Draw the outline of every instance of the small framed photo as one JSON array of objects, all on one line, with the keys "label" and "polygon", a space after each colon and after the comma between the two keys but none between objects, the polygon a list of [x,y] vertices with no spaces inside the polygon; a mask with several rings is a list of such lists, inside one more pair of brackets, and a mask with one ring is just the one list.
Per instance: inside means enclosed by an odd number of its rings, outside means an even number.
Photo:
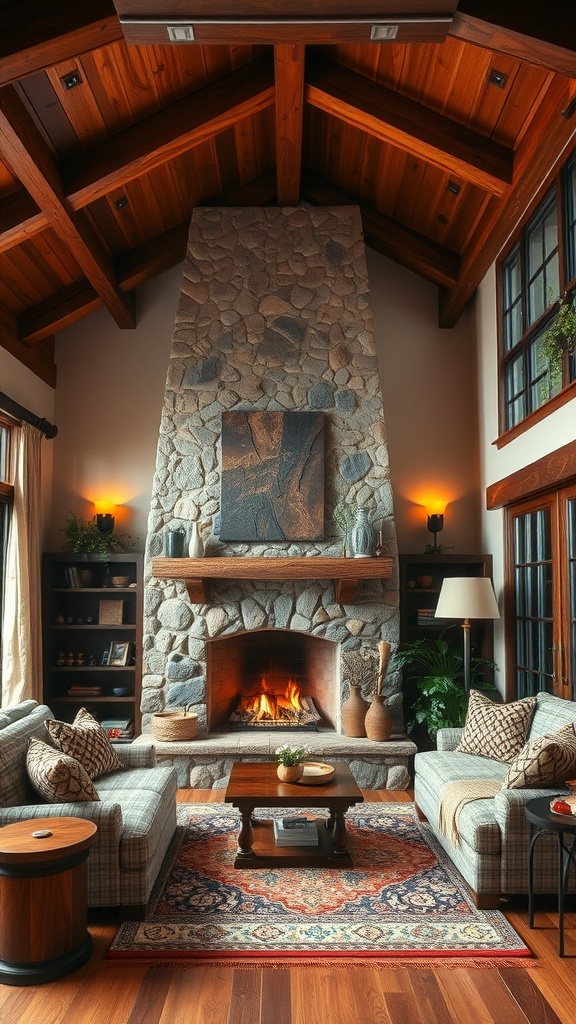
[{"label": "small framed photo", "polygon": [[110,653],[109,650],[105,650],[102,654],[101,661],[101,665],[106,667],[109,663],[109,657]]},{"label": "small framed photo", "polygon": [[126,666],[129,662],[131,643],[130,641],[112,641],[110,645],[108,665],[117,667]]},{"label": "small framed photo", "polygon": [[99,624],[122,624],[123,620],[124,602],[121,600],[110,600],[108,599],[99,601]]}]

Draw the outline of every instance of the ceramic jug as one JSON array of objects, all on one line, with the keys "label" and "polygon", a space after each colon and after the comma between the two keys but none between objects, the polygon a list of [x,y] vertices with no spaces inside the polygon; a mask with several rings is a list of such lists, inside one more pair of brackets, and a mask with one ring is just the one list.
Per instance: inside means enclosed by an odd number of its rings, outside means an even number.
[{"label": "ceramic jug", "polygon": [[189,556],[192,558],[201,558],[204,554],[204,544],[199,529],[198,523],[195,520],[191,525],[189,545]]}]

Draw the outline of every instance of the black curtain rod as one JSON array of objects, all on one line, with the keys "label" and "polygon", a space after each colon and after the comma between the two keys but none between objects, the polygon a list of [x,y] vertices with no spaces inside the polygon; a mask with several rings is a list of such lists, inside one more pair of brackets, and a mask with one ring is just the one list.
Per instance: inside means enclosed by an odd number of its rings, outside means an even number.
[{"label": "black curtain rod", "polygon": [[42,432],[47,439],[52,439],[56,437],[58,432],[57,426],[37,416],[19,404],[4,393],[0,391],[0,410],[1,410],[17,419],[22,420],[34,426]]}]

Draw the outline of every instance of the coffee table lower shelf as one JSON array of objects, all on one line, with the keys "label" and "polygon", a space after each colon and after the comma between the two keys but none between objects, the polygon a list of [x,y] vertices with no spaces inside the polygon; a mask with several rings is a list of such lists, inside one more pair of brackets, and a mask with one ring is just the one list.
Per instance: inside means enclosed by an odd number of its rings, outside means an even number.
[{"label": "coffee table lower shelf", "polygon": [[352,858],[347,850],[339,854],[334,850],[332,829],[327,827],[328,818],[317,818],[315,821],[319,838],[318,846],[277,846],[275,842],[273,821],[258,819],[252,820],[253,836],[252,854],[237,853],[234,863],[234,868],[250,869],[304,867],[320,867],[345,868],[353,866]]}]

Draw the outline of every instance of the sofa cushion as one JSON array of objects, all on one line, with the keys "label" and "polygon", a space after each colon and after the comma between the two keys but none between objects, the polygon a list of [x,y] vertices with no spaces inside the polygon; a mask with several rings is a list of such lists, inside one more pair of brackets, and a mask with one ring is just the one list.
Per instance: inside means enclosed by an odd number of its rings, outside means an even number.
[{"label": "sofa cushion", "polygon": [[576,733],[574,724],[570,724],[557,731],[546,736],[537,736],[526,744],[510,765],[502,786],[503,789],[537,788],[559,785],[576,776]]},{"label": "sofa cushion", "polygon": [[466,720],[463,735],[455,751],[480,755],[510,764],[525,744],[527,734],[536,705],[536,698],[532,697],[506,704],[495,703],[478,691],[471,690]]},{"label": "sofa cushion", "polygon": [[100,800],[98,794],[86,771],[78,761],[38,739],[32,738],[29,743],[26,764],[30,782],[39,795],[50,803],[57,803]]},{"label": "sofa cushion", "polygon": [[124,766],[116,755],[108,738],[98,723],[86,709],[80,708],[72,725],[52,719],[46,722],[46,728],[55,745],[65,753],[79,761],[93,780],[111,771],[122,770]]},{"label": "sofa cushion", "polygon": [[39,706],[36,700],[30,699],[12,707],[4,708],[0,711],[0,730],[13,723],[25,717],[35,708]]},{"label": "sofa cushion", "polygon": [[0,731],[0,805],[6,807],[15,807],[38,801],[37,797],[29,781],[26,766],[26,757],[30,738],[34,737],[46,741],[45,721],[52,717],[52,712],[46,705],[38,705],[23,719],[12,722]]},{"label": "sofa cushion", "polygon": [[537,703],[528,736],[529,740],[539,736],[555,732],[567,724],[576,723],[576,702],[568,700],[546,692],[539,692],[536,697]]}]

